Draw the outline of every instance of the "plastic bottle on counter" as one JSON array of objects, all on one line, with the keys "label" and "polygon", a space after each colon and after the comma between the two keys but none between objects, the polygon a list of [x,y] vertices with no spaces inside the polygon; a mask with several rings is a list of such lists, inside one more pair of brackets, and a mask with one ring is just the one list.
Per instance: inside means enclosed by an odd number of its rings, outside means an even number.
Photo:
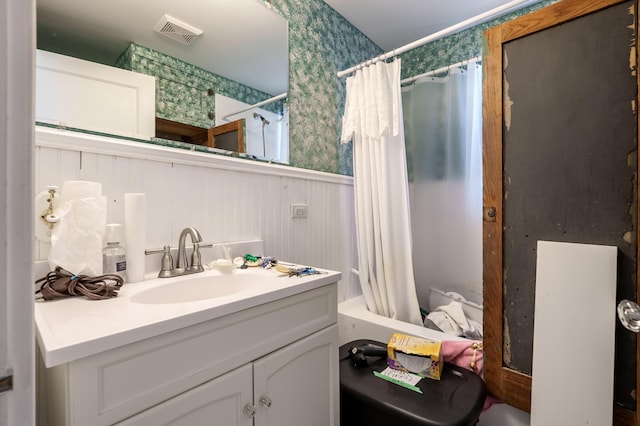
[{"label": "plastic bottle on counter", "polygon": [[124,248],[120,244],[122,233],[122,226],[119,224],[106,224],[105,241],[106,245],[103,249],[103,274],[118,274],[127,282],[126,271],[126,253]]}]

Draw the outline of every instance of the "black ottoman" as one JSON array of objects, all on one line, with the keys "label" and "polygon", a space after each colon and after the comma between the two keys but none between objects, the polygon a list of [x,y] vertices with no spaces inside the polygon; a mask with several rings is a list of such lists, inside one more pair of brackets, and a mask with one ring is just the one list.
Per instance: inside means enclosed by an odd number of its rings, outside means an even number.
[{"label": "black ottoman", "polygon": [[423,378],[417,385],[422,394],[376,377],[373,372],[382,372],[386,367],[386,357],[368,356],[366,360],[368,365],[356,367],[350,356],[349,348],[372,345],[386,348],[386,344],[370,340],[356,340],[340,347],[340,395],[341,425],[384,426],[394,425],[411,426],[458,426],[475,425],[482,411],[486,393],[485,385],[481,377],[471,371],[452,364],[445,363],[442,377],[439,381]]}]

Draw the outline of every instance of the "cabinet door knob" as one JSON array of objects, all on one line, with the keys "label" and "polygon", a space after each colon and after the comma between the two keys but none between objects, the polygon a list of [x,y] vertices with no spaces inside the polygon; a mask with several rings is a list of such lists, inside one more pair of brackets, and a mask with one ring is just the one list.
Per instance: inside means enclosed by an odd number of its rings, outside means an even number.
[{"label": "cabinet door knob", "polygon": [[243,411],[246,416],[250,418],[254,418],[256,414],[256,410],[254,406],[250,404],[245,405],[245,406]]},{"label": "cabinet door knob", "polygon": [[261,398],[260,396],[259,402],[263,407],[267,408],[271,407],[272,403],[272,401],[269,397],[263,396]]}]

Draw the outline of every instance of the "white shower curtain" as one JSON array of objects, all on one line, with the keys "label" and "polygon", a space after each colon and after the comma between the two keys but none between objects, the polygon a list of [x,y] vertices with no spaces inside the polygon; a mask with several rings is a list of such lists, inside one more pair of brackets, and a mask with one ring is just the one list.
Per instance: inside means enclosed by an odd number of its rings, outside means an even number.
[{"label": "white shower curtain", "polygon": [[403,102],[405,129],[410,175],[411,211],[414,246],[414,269],[420,306],[428,307],[429,289],[433,287],[443,290],[461,293],[464,297],[476,303],[482,304],[482,154],[481,117],[482,113],[481,88],[481,66],[471,63],[464,69],[451,69],[446,77],[423,77],[410,86],[403,88]]},{"label": "white shower curtain", "polygon": [[355,75],[347,79],[347,95],[342,132],[342,143],[353,140],[353,154],[356,220],[360,283],[369,310],[380,315],[416,324],[422,324],[414,281],[411,242],[410,217],[400,81],[400,59],[390,63],[380,62],[357,71]]}]

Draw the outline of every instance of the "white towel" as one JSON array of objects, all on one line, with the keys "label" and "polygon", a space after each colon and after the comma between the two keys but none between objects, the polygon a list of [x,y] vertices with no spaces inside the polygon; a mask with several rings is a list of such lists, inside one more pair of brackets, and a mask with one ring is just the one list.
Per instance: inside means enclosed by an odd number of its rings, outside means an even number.
[{"label": "white towel", "polygon": [[424,323],[425,327],[442,331],[448,334],[469,338],[478,339],[482,339],[482,325],[477,322],[467,318],[462,308],[462,303],[453,301],[447,305],[440,306],[433,310],[425,319]]},{"label": "white towel", "polygon": [[102,253],[103,243],[103,237],[106,224],[106,216],[107,204],[105,196],[96,196],[69,200],[64,202],[55,210],[55,214],[59,216],[60,220],[53,229],[51,235],[51,247],[48,257],[50,267],[52,271],[58,266],[76,275],[82,274],[92,276],[102,275],[103,269]]}]

